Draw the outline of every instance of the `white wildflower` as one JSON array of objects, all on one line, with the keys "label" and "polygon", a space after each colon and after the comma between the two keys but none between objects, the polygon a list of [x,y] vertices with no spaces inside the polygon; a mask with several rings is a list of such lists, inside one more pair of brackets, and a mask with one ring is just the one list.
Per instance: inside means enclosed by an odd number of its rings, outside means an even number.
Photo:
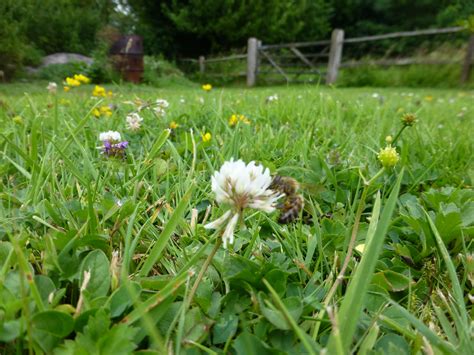
[{"label": "white wildflower", "polygon": [[220,171],[216,171],[212,177],[212,191],[214,192],[216,201],[220,204],[227,205],[230,209],[224,213],[221,217],[205,226],[206,229],[217,229],[227,223],[227,225],[222,236],[224,247],[233,243],[233,236],[236,225],[245,208],[251,208],[263,211],[269,213],[275,210],[275,204],[280,195],[272,190],[268,189],[272,181],[269,169],[264,169],[263,165],[256,165],[253,161],[246,165],[242,160],[235,161],[232,159],[223,164]]},{"label": "white wildflower", "polygon": [[143,119],[138,113],[131,113],[126,117],[127,127],[130,130],[135,131],[139,130],[141,126],[141,121],[142,123]]},{"label": "white wildflower", "polygon": [[54,82],[49,82],[48,86],[47,87],[47,91],[48,89],[49,93],[54,94],[57,92],[57,84]]},{"label": "white wildflower", "polygon": [[165,109],[169,107],[169,102],[167,100],[161,99],[157,99],[156,102],[156,106],[157,106],[161,108]]},{"label": "white wildflower", "polygon": [[278,99],[278,95],[276,94],[269,96],[266,98],[266,102],[270,102],[277,101]]},{"label": "white wildflower", "polygon": [[108,132],[104,132],[100,133],[99,138],[99,140],[103,142],[106,141],[110,141],[108,142],[115,141],[120,141],[121,139],[121,135],[119,132],[115,131],[106,131]]},{"label": "white wildflower", "polygon": [[156,106],[154,109],[155,114],[160,117],[164,117],[166,114],[166,113],[165,109],[159,106]]}]

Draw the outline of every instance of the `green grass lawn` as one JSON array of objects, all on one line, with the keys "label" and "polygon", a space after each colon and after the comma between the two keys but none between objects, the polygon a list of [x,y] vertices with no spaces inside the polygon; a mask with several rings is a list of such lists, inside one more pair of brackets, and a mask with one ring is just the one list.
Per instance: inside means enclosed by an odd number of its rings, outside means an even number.
[{"label": "green grass lawn", "polygon": [[[104,85],[111,97],[91,98],[92,84],[49,95],[45,84],[0,85],[0,353],[126,354],[145,349],[158,354],[315,354],[326,348],[329,354],[372,354],[473,353],[474,214],[473,171],[474,91],[394,89],[343,89],[298,86],[248,89],[155,88],[140,86]],[[228,207],[216,204],[211,187],[211,175],[231,158],[258,162],[275,174],[298,180],[305,203],[298,219],[288,225],[278,224],[278,211],[267,213],[247,208],[235,231],[235,242],[226,249],[219,244],[222,231],[205,230],[204,225],[223,215]],[[377,155],[390,135],[394,139],[403,126],[401,119],[405,113],[414,113],[418,120],[393,142],[400,158],[395,167],[383,169]],[[114,157],[103,154],[99,134],[110,130],[120,132],[128,147]],[[127,130],[126,116],[135,111],[144,119],[139,130]],[[155,113],[156,99],[167,99],[169,106]],[[228,121],[234,113],[248,119],[231,126]]]}]

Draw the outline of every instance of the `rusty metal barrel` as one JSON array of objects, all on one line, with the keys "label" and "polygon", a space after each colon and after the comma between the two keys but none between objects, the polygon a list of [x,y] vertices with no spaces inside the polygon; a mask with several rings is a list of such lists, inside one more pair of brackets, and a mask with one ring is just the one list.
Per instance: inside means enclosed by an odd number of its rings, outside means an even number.
[{"label": "rusty metal barrel", "polygon": [[142,78],[144,70],[143,45],[142,37],[135,35],[129,35],[125,36],[122,36],[111,46],[110,55],[116,69],[120,72],[123,79],[130,82],[139,83]]}]

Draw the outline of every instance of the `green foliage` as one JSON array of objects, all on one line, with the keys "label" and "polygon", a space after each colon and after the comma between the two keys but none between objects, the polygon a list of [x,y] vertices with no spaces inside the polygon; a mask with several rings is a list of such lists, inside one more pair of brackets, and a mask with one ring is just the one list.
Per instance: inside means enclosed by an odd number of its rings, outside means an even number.
[{"label": "green foliage", "polygon": [[139,17],[140,22],[137,27],[137,32],[145,37],[145,43],[149,43],[148,51],[152,53],[164,53],[168,56],[178,54],[186,56],[196,55],[244,46],[248,37],[257,36],[264,41],[269,43],[290,41],[296,38],[300,40],[320,38],[328,35],[330,31],[329,17],[332,9],[326,0],[311,1],[303,0],[294,0],[285,2],[260,0],[248,2],[244,1],[196,0],[187,2],[172,0],[156,2],[151,2],[139,0],[133,0],[128,2]]},{"label": "green foliage", "polygon": [[177,66],[163,58],[163,56],[144,56],[144,65],[143,82],[152,86],[161,87],[172,85],[179,85],[188,86],[192,84],[185,76],[181,70],[177,68]]},{"label": "green foliage", "polygon": [[88,67],[85,63],[81,62],[70,62],[72,63],[60,64],[52,64],[41,68],[36,75],[38,79],[46,80],[51,81],[57,82],[61,82],[67,77],[75,74],[73,73],[84,73],[88,72]]}]

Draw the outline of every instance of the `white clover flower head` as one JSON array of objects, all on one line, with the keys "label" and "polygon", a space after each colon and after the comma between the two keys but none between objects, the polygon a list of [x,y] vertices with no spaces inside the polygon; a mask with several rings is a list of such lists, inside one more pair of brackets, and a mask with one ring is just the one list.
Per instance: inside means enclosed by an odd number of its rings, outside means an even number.
[{"label": "white clover flower head", "polygon": [[212,183],[212,191],[214,192],[216,201],[231,208],[222,216],[204,227],[207,229],[217,229],[227,222],[223,237],[224,248],[228,243],[233,244],[233,234],[239,218],[242,214],[244,209],[249,208],[260,210],[264,212],[269,213],[274,211],[277,199],[281,197],[280,194],[269,189],[272,180],[269,169],[265,168],[261,165],[256,165],[253,161],[246,165],[242,160],[235,161],[232,159],[223,164],[220,170],[215,172],[211,179]]},{"label": "white clover flower head", "polygon": [[278,100],[278,96],[277,94],[273,94],[273,95],[268,96],[266,100],[267,102],[271,102],[276,101]]},{"label": "white clover flower head", "polygon": [[57,84],[54,82],[49,82],[48,86],[47,87],[47,91],[48,89],[49,93],[54,94],[57,92]]},{"label": "white clover flower head", "polygon": [[154,108],[154,112],[155,112],[157,116],[162,117],[163,117],[167,114],[166,113],[165,109],[159,106],[157,106]]},{"label": "white clover flower head", "polygon": [[157,99],[156,102],[156,106],[161,107],[159,108],[165,109],[169,107],[169,102],[167,100],[163,99]]},{"label": "white clover flower head", "polygon": [[141,126],[141,121],[142,123],[143,119],[139,114],[134,112],[135,113],[130,113],[126,118],[127,128],[130,130],[135,131],[139,130]]},{"label": "white clover flower head", "polygon": [[117,142],[121,140],[121,135],[119,132],[115,131],[106,131],[108,132],[104,132],[100,133],[99,138],[100,141],[105,142],[105,141],[112,142],[117,141]]}]

